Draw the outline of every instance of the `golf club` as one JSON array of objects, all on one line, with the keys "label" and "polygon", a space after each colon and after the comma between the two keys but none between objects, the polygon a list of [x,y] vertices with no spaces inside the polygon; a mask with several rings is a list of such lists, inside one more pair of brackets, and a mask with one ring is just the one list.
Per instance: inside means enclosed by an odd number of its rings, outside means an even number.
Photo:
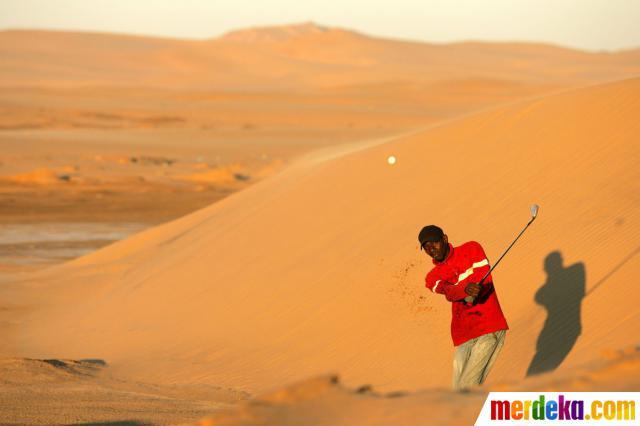
[{"label": "golf club", "polygon": [[[485,280],[491,273],[500,262],[502,259],[536,218],[539,210],[539,205],[535,204],[530,206],[531,219],[518,235],[515,239],[504,252],[496,262],[484,276],[479,283],[481,286]],[[475,301],[475,297],[471,296],[467,296],[464,300],[469,303],[473,303]]]}]

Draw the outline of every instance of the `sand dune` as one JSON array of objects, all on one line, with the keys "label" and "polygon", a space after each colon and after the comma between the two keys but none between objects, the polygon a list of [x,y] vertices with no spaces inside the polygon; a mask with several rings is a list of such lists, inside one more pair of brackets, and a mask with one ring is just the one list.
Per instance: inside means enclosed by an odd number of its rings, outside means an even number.
[{"label": "sand dune", "polygon": [[0,362],[0,411],[2,424],[38,425],[45,424],[115,424],[140,425],[150,424],[171,425],[190,419],[194,421],[213,410],[228,407],[247,397],[243,394],[232,390],[206,386],[175,387],[129,382],[112,376],[103,360],[82,360],[3,358]]},{"label": "sand dune", "polygon": [[[3,332],[10,335],[8,350],[34,357],[105,358],[119,374],[160,383],[207,383],[258,393],[319,374],[338,373],[347,387],[369,383],[382,392],[449,387],[451,348],[449,333],[449,303],[425,291],[421,282],[429,264],[417,247],[416,232],[425,223],[440,223],[456,244],[472,238],[482,242],[493,260],[528,219],[528,204],[538,202],[542,207],[538,221],[494,275],[503,308],[512,328],[488,385],[522,380],[530,369],[540,335],[543,366],[559,356],[552,342],[578,338],[555,372],[593,361],[605,352],[635,344],[640,317],[630,294],[638,268],[638,151],[640,83],[639,78],[566,92],[488,111],[401,138],[314,153],[283,172],[186,217],[146,231],[67,264],[2,285],[2,295],[17,306],[3,312],[21,319]],[[552,312],[555,303],[578,306],[578,314],[544,326],[547,309]],[[535,296],[544,283],[554,302]],[[570,272],[586,269],[586,282]],[[385,162],[391,153],[399,159],[394,167]]]},{"label": "sand dune", "polygon": [[[14,423],[117,421],[168,423],[191,420],[255,394],[254,401],[212,416],[216,424],[331,424],[336,417],[355,424],[413,424],[437,409],[441,424],[474,419],[487,390],[637,390],[639,312],[631,296],[640,255],[638,218],[640,106],[640,51],[588,52],[532,43],[459,43],[442,45],[377,38],[342,29],[308,24],[239,30],[211,40],[176,40],[118,35],[43,31],[0,31],[0,197],[2,221],[112,221],[115,217],[156,224],[244,189],[177,220],[144,231],[74,261],[38,272],[0,275],[0,387],[0,411]],[[423,279],[430,264],[415,242],[418,229],[429,222],[443,226],[455,244],[472,239],[482,242],[493,261],[526,222],[531,202],[542,205],[540,217],[493,276],[511,330],[502,354],[483,390],[456,396],[449,391],[452,346],[449,338],[450,305],[424,288]],[[74,360],[105,359],[107,366]],[[389,154],[399,159],[393,167],[386,162]]]},{"label": "sand dune", "polygon": [[[220,410],[215,414],[196,423],[201,426],[299,425],[303,424],[311,426],[342,424],[383,425],[395,424],[410,425],[423,425],[428,420],[429,425],[469,425],[475,421],[489,389],[463,394],[438,390],[434,391],[424,390],[414,393],[381,393],[367,386],[350,389],[339,383],[339,378],[335,376],[313,378],[267,393],[230,410]],[[543,391],[578,392],[588,389],[605,389],[609,391],[630,392],[638,390],[638,373],[640,369],[640,349],[630,347],[609,359],[590,363],[560,375],[546,375],[534,380],[527,380],[520,384],[494,386],[493,391],[518,391],[539,392]]]},{"label": "sand dune", "polygon": [[640,71],[640,51],[604,52],[586,52],[547,45],[520,43],[475,43],[433,44],[381,39],[338,28],[322,27],[312,23],[298,25],[249,29],[233,32],[211,40],[181,40],[106,34],[45,31],[5,31],[0,33],[0,54],[4,58],[0,70],[0,86],[113,86],[172,88],[200,88],[248,91],[255,90],[272,91],[317,88],[404,81],[427,83],[437,81],[472,77],[524,81],[534,84],[578,85],[609,79],[633,76]]},{"label": "sand dune", "polygon": [[[319,147],[396,135],[491,107],[579,85],[598,83],[639,73],[638,51],[588,52],[527,43],[462,43],[442,45],[377,38],[351,31],[309,24],[239,30],[211,40],[180,40],[107,34],[51,31],[0,31],[0,197],[0,218],[9,223],[48,221],[107,221],[159,223],[205,206],[280,169],[294,158]],[[204,163],[219,171],[239,164],[247,181],[200,174],[195,180],[182,177],[196,174],[190,167]],[[132,161],[150,157],[167,159],[165,163]]]}]

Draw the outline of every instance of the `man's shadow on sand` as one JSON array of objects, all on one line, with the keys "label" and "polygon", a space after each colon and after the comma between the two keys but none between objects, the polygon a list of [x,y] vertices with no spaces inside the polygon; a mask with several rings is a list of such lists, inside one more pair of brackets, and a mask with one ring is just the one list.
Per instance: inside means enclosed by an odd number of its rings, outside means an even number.
[{"label": "man's shadow on sand", "polygon": [[560,251],[553,251],[545,258],[544,267],[547,274],[547,280],[535,294],[535,302],[543,306],[547,311],[547,317],[537,341],[537,350],[528,368],[526,376],[530,376],[555,370],[564,360],[575,344],[582,331],[581,320],[581,303],[585,296],[586,280],[585,265],[580,262],[564,268],[563,259]]}]

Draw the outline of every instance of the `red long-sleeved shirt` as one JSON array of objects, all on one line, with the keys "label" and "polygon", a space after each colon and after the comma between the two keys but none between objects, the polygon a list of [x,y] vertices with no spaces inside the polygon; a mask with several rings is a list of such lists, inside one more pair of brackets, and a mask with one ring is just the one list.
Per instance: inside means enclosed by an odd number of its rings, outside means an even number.
[{"label": "red long-sleeved shirt", "polygon": [[490,269],[488,260],[480,244],[474,241],[470,241],[458,247],[454,247],[449,243],[449,253],[441,263],[433,259],[434,267],[426,276],[426,287],[433,292],[444,295],[448,301],[452,302],[452,310],[451,333],[454,346],[458,346],[471,339],[492,332],[508,329],[508,325],[501,309],[493,284],[492,275],[488,276],[474,304],[464,302],[466,285],[473,282],[478,283]]}]

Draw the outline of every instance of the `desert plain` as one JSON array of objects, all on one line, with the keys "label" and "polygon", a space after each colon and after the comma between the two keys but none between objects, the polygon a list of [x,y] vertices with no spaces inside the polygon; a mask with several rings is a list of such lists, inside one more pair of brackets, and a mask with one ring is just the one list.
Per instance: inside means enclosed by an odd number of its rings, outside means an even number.
[{"label": "desert plain", "polygon": [[[637,391],[640,384],[639,310],[633,297],[635,277],[640,270],[640,157],[640,50],[590,52],[543,44],[475,42],[436,44],[384,39],[347,30],[308,24],[238,30],[210,40],[192,41],[109,34],[44,31],[2,31],[0,39],[0,424],[118,424],[303,425],[471,424],[490,390]],[[416,236],[423,224],[438,223],[455,245],[470,240],[480,241],[494,261],[526,222],[530,203],[541,205],[540,217],[494,274],[496,288],[510,327],[503,351],[485,385],[465,394],[451,392],[450,304],[423,286],[431,261],[420,251]]]}]

